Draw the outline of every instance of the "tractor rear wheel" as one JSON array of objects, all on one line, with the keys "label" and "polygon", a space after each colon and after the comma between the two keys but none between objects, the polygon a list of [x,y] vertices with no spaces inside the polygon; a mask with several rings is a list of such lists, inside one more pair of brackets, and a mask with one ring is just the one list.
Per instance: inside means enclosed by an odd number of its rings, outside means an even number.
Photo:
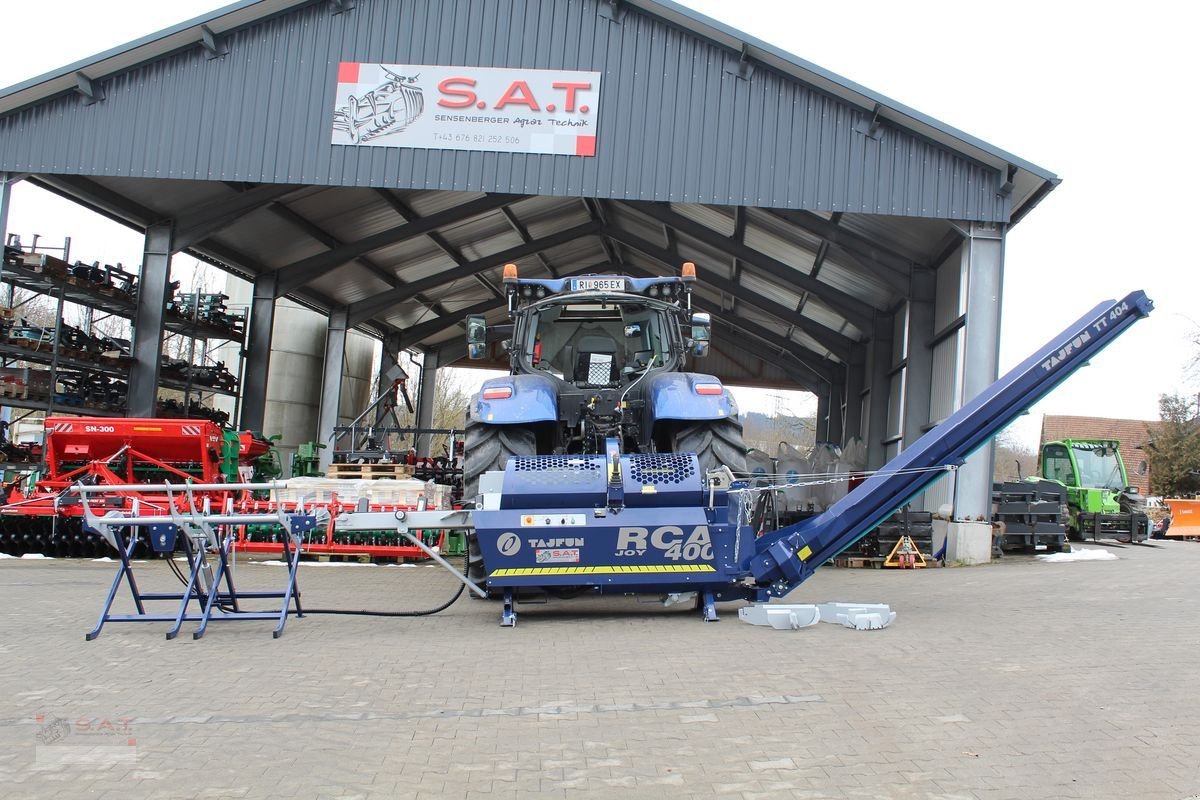
[{"label": "tractor rear wheel", "polygon": [[747,447],[744,440],[741,421],[737,417],[702,421],[684,424],[676,433],[674,439],[674,452],[681,453],[696,453],[702,472],[725,465],[738,477],[747,474]]},{"label": "tractor rear wheel", "polygon": [[491,425],[475,421],[468,421],[464,440],[463,500],[473,501],[478,493],[479,478],[486,471],[503,470],[510,457],[536,455],[536,434],[528,427],[509,425]]},{"label": "tractor rear wheel", "polygon": [[[503,470],[510,457],[535,455],[537,449],[536,434],[527,427],[508,425],[491,425],[469,419],[465,432],[463,475],[463,501],[474,502],[478,494],[480,476],[487,471]],[[481,552],[474,532],[467,536],[468,552],[468,578],[482,585],[487,581]]]}]

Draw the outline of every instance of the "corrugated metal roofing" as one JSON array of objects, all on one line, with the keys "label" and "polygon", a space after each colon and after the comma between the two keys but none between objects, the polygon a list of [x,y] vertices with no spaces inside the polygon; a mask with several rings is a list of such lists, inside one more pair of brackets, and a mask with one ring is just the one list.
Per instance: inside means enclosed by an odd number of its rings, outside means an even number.
[{"label": "corrugated metal roofing", "polygon": [[[359,0],[353,10],[333,15],[325,3],[305,3],[223,34],[226,55],[215,59],[197,45],[111,75],[92,76],[105,99],[88,106],[72,91],[11,109],[0,118],[0,169],[18,172],[97,175],[598,197],[726,206],[741,205],[1007,222],[1011,195],[1001,192],[1002,170],[874,116],[874,112],[765,65],[739,76],[741,53],[662,18],[651,3],[610,22],[602,0]],[[593,70],[603,73],[598,123],[598,154],[593,158],[391,148],[336,147],[329,143],[337,64],[346,60]]]},{"label": "corrugated metal roofing", "polygon": [[[1052,174],[678,5],[646,0],[501,0],[355,0],[353,10],[332,14],[330,4],[305,0],[248,0],[0,93],[0,170],[30,172],[37,181],[139,227],[215,202],[237,202],[253,184],[289,184],[294,190],[211,231],[191,249],[244,275],[289,268],[370,236],[385,240],[326,262],[304,280],[303,299],[319,307],[368,308],[377,331],[401,333],[418,325],[426,345],[456,340],[458,312],[494,298],[502,256],[513,252],[525,275],[564,274],[584,268],[645,274],[674,274],[682,260],[694,260],[702,271],[696,299],[741,325],[736,343],[747,351],[778,352],[823,370],[865,339],[875,314],[888,314],[907,293],[910,269],[931,266],[960,235],[947,219],[1007,222],[1058,183]],[[345,60],[598,70],[603,73],[596,158],[334,146],[329,143],[336,65]],[[482,201],[488,208],[410,235],[400,230],[433,215],[452,215]],[[75,70],[88,74],[105,99],[87,106],[73,89]],[[202,23],[217,34],[227,54],[213,59],[197,44]]]}]

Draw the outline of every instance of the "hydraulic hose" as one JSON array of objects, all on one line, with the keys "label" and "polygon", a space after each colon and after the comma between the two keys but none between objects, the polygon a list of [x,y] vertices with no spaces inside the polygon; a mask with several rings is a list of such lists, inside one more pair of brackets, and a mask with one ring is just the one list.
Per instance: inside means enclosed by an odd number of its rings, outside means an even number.
[{"label": "hydraulic hose", "polygon": [[[435,607],[421,610],[393,611],[311,608],[303,608],[303,614],[385,617],[394,617],[401,618],[430,616],[441,612],[453,605],[461,596],[466,587],[466,583],[460,583],[456,593],[445,602]],[[168,554],[168,564],[182,585],[187,585],[187,578],[174,560]],[[466,574],[469,567],[469,553],[464,553],[462,572]],[[217,603],[218,607],[226,611],[233,611],[232,607]]]},{"label": "hydraulic hose", "polygon": [[[458,589],[450,599],[438,606],[429,609],[406,611],[388,611],[366,610],[307,608],[303,608],[303,614],[343,615],[349,616],[390,617],[418,617],[434,615],[448,608],[456,602],[461,596],[466,587],[465,583],[460,583]],[[465,575],[469,566],[469,554],[464,554],[462,573]]]}]

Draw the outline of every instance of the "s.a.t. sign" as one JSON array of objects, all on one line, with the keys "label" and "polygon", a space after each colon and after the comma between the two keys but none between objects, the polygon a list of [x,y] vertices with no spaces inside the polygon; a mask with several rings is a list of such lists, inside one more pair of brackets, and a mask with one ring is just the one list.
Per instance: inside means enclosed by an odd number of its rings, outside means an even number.
[{"label": "s.a.t. sign", "polygon": [[332,136],[334,145],[397,147],[587,156],[596,155],[597,111],[600,99],[600,72],[360,63],[343,62],[339,66]]}]

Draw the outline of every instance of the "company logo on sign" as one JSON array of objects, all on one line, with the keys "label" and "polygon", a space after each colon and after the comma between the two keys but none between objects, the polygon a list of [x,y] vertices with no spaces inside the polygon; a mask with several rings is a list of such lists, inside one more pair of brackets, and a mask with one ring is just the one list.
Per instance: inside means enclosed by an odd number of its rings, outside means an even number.
[{"label": "company logo on sign", "polygon": [[580,560],[580,548],[560,548],[558,549],[539,549],[535,551],[536,562],[540,564],[547,563],[578,563]]},{"label": "company logo on sign", "polygon": [[359,95],[351,93],[335,111],[334,120],[335,144],[340,133],[348,138],[350,144],[365,144],[376,138],[404,132],[410,124],[419,119],[424,109],[424,93],[418,82],[420,75],[402,76],[384,66],[378,65],[384,76],[383,82]]},{"label": "company logo on sign", "polygon": [[332,135],[333,145],[400,147],[586,156],[596,155],[596,132],[600,85],[599,72],[357,63],[345,62],[339,66]]}]

